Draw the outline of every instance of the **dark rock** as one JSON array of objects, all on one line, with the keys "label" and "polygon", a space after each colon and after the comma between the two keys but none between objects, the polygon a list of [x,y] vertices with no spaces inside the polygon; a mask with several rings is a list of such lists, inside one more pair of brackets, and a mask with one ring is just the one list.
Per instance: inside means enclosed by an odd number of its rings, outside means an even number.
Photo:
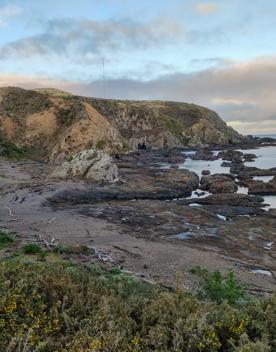
[{"label": "dark rock", "polygon": [[204,198],[197,199],[197,203],[200,204],[205,205],[203,204],[224,205],[235,206],[244,207],[263,207],[264,198],[257,196],[253,196],[242,194],[229,194],[225,193],[223,194],[214,194]]},{"label": "dark rock", "polygon": [[203,170],[202,173],[202,175],[206,175],[204,176],[209,175],[212,173],[208,170]]},{"label": "dark rock", "polygon": [[249,194],[260,195],[276,195],[276,175],[272,180],[266,183],[262,181],[253,181],[249,182],[248,188],[248,192]]},{"label": "dark rock", "polygon": [[254,154],[247,153],[243,155],[244,161],[247,162],[252,162],[258,157]]},{"label": "dark rock", "polygon": [[223,151],[218,154],[218,157],[221,158],[223,159],[221,160],[233,161],[235,162],[242,161],[242,159],[243,153],[239,151],[233,150],[226,150],[228,151]]},{"label": "dark rock", "polygon": [[204,176],[202,177],[200,182],[201,184],[200,188],[203,190],[208,191],[214,194],[221,193],[234,193],[236,192],[238,188],[235,182],[235,178],[233,175],[227,174],[213,174],[215,175]]},{"label": "dark rock", "polygon": [[269,217],[274,218],[276,218],[276,209],[269,209],[268,213]]},{"label": "dark rock", "polygon": [[191,158],[194,160],[202,160],[213,161],[218,159],[219,158],[215,155],[214,155],[212,151],[208,149],[200,149],[202,150],[198,150]]},{"label": "dark rock", "polygon": [[168,161],[169,163],[173,164],[177,164],[184,163],[186,159],[184,155],[182,155],[178,154],[180,155],[175,155],[169,156]]},{"label": "dark rock", "polygon": [[49,201],[52,203],[86,204],[92,203],[96,201],[107,200],[121,200],[144,199],[158,199],[162,200],[178,198],[190,196],[192,191],[197,189],[199,184],[199,179],[196,174],[187,170],[177,170],[173,169],[165,170],[145,170],[143,175],[142,172],[137,174],[131,173],[124,183],[115,183],[113,184],[100,186],[96,184],[92,187],[90,191],[85,191],[75,190],[62,192],[53,197]]},{"label": "dark rock", "polygon": [[240,171],[239,177],[246,177],[263,176],[276,176],[276,168],[265,169],[261,169],[256,167],[249,167],[245,166],[242,171],[241,173]]},{"label": "dark rock", "polygon": [[234,174],[238,174],[243,171],[245,167],[243,163],[241,162],[234,162],[236,163],[232,163],[230,167],[230,172]]},{"label": "dark rock", "polygon": [[223,161],[225,162],[222,162],[221,166],[224,167],[231,167],[232,163],[231,165],[231,162]]}]

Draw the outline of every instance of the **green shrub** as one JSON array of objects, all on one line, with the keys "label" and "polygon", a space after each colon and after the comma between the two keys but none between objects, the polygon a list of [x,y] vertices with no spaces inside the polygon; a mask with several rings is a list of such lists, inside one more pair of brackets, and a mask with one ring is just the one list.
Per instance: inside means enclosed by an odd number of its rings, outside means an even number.
[{"label": "green shrub", "polygon": [[15,234],[13,233],[8,233],[1,230],[0,231],[0,250],[6,247],[7,247],[14,242],[15,238]]},{"label": "green shrub", "polygon": [[0,133],[0,156],[7,158],[14,159],[19,159],[25,156],[26,150],[15,145],[15,144],[8,140],[8,138],[2,133]]},{"label": "green shrub", "polygon": [[199,293],[199,299],[209,299],[216,302],[220,303],[224,301],[231,305],[235,305],[243,302],[249,298],[245,290],[238,282],[233,271],[229,271],[229,272],[226,278],[223,278],[222,274],[218,271],[211,273],[208,270],[197,267],[193,269],[192,268],[191,273],[195,274],[201,277],[201,287]]},{"label": "green shrub", "polygon": [[164,126],[178,139],[178,141],[184,145],[186,145],[189,143],[190,139],[190,137],[185,134],[183,130],[184,130],[184,128],[182,124],[178,121],[175,119],[171,118],[167,116],[163,116],[162,118]]},{"label": "green shrub", "polygon": [[96,144],[96,148],[100,150],[102,150],[106,147],[107,143],[105,140],[99,140]]},{"label": "green shrub", "polygon": [[32,243],[24,245],[23,250],[24,253],[27,254],[40,254],[44,251],[42,249],[38,244],[34,243]]},{"label": "green shrub", "polygon": [[269,352],[268,346],[275,352],[276,331],[275,326],[276,296],[252,304],[245,303],[237,308],[229,306],[225,301],[220,304],[209,301],[200,301],[196,296],[182,291],[172,292],[160,287],[153,286],[125,274],[116,269],[108,270],[92,265],[86,266],[69,263],[25,262],[18,260],[0,261],[0,351],[22,351],[22,346],[25,346],[25,351],[88,352],[125,352],[129,351],[158,352],[237,352],[258,351]]}]

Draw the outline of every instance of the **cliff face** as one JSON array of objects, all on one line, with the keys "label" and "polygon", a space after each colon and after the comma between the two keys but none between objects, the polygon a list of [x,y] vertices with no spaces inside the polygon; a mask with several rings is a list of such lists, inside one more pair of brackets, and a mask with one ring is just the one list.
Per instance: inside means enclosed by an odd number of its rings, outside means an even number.
[{"label": "cliff face", "polygon": [[142,146],[157,148],[166,148],[215,143],[220,144],[241,142],[244,138],[231,128],[226,125],[216,113],[206,108],[192,104],[156,101],[118,101],[74,96],[65,92],[54,90],[26,90],[18,88],[0,88],[0,131],[17,145],[32,148],[40,154],[53,160],[63,160],[85,149],[93,148],[106,150],[108,152],[122,152],[136,149]]}]

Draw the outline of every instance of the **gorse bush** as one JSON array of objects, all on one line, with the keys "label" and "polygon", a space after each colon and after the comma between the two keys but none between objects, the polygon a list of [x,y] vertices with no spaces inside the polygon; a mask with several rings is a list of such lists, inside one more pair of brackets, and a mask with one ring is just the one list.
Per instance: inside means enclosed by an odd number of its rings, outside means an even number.
[{"label": "gorse bush", "polygon": [[225,301],[219,304],[211,301],[201,301],[195,296],[180,290],[173,292],[147,284],[137,279],[126,275],[115,269],[107,271],[95,266],[74,265],[69,263],[48,263],[24,262],[17,259],[2,261],[0,267],[0,351],[79,352],[77,351],[95,352],[160,351],[189,352],[210,351],[242,352],[253,351],[276,351],[276,297],[274,296],[264,301],[245,303],[237,309],[228,305]]}]

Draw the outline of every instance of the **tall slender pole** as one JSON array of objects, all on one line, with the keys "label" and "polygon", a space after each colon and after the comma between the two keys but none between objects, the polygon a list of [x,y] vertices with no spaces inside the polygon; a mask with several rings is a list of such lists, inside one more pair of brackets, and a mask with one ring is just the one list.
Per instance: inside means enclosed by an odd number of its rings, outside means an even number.
[{"label": "tall slender pole", "polygon": [[105,58],[102,59],[103,73],[103,98],[106,98],[105,85]]}]

